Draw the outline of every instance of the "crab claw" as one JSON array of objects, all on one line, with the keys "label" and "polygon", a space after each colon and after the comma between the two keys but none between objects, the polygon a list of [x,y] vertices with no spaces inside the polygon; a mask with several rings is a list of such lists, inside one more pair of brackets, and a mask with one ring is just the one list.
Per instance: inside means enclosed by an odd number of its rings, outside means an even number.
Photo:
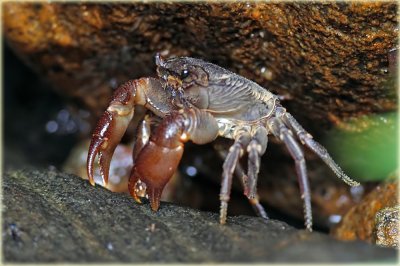
[{"label": "crab claw", "polygon": [[129,189],[130,193],[137,201],[138,197],[135,189],[138,179],[146,185],[146,192],[149,197],[151,208],[155,211],[159,209],[161,195],[164,188],[175,172],[182,157],[185,142],[187,141],[185,123],[186,117],[177,112],[165,118],[152,134],[149,140],[140,151],[135,159],[135,164],[129,179]]},{"label": "crab claw", "polygon": [[103,184],[107,186],[109,173],[110,163],[115,149],[119,143],[127,128],[129,123],[133,116],[134,110],[134,103],[130,93],[131,83],[127,83],[117,89],[109,106],[100,119],[96,127],[92,137],[88,152],[87,163],[87,171],[90,183],[94,185],[95,183],[93,175],[94,169],[94,162],[97,155],[99,155],[99,163],[101,175],[103,179]]},{"label": "crab claw", "polygon": [[[147,189],[146,191],[149,197],[151,207],[154,211],[158,210],[160,202],[161,195],[164,188],[175,172],[179,164],[184,150],[182,141],[176,145],[178,146],[170,147],[166,147],[162,146],[157,143],[150,141],[143,149],[140,153],[135,163],[129,183],[131,184],[135,183],[139,179],[146,184]],[[130,188],[131,195],[136,199],[136,192]]]},{"label": "crab claw", "polygon": [[208,143],[216,138],[218,134],[218,124],[212,115],[204,111],[190,108],[172,112],[169,116],[165,117],[150,137],[149,141],[140,151],[135,161],[135,165],[131,174],[129,182],[131,195],[136,199],[137,198],[136,191],[133,190],[135,183],[139,180],[146,184],[146,191],[149,197],[151,208],[155,211],[159,208],[161,195],[164,188],[175,172],[183,155],[184,147],[184,143],[190,140],[197,144],[203,144]]}]

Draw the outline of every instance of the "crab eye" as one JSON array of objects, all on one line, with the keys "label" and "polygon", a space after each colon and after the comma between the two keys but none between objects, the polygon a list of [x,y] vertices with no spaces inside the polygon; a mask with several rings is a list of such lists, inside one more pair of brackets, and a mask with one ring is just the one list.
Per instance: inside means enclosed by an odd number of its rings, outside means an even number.
[{"label": "crab eye", "polygon": [[183,69],[180,76],[181,76],[181,79],[184,79],[188,77],[189,75],[189,70],[187,69]]}]

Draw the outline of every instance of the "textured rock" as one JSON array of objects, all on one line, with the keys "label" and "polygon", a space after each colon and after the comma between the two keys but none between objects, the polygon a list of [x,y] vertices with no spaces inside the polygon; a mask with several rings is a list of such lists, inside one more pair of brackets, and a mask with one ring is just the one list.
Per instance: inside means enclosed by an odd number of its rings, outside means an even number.
[{"label": "textured rock", "polygon": [[376,247],[362,242],[340,242],[325,235],[297,230],[282,222],[272,220],[265,222],[259,218],[241,216],[229,217],[227,226],[218,225],[218,214],[199,211],[162,202],[160,210],[155,214],[147,204],[141,205],[135,204],[129,196],[110,192],[98,186],[92,188],[89,183],[75,176],[53,171],[22,170],[7,172],[3,178],[3,255],[6,262],[260,262],[264,261],[289,262],[322,262],[395,261],[396,255],[394,250]]},{"label": "textured rock", "polygon": [[389,57],[389,52],[396,47],[397,39],[396,3],[349,3],[283,3],[192,3],[122,4],[4,3],[4,30],[7,41],[23,59],[53,83],[54,87],[66,95],[80,99],[94,110],[103,110],[108,101],[112,86],[130,78],[154,74],[153,56],[158,50],[167,56],[186,55],[203,58],[228,68],[253,80],[277,93],[288,96],[293,103],[289,110],[309,119],[327,123],[326,117],[340,118],[362,114],[396,109],[395,90],[386,87],[384,83],[389,77]]},{"label": "textured rock", "polygon": [[399,223],[400,219],[399,214],[400,207],[398,204],[397,206],[384,208],[377,212],[376,216],[375,235],[375,241],[377,245],[388,247],[394,247],[399,248],[399,241],[400,243],[399,234]]},{"label": "textured rock", "polygon": [[[394,207],[399,204],[398,199],[398,181],[389,182],[389,181],[379,185],[367,195],[363,199],[360,203],[354,206],[343,218],[340,224],[332,231],[332,235],[336,238],[343,240],[352,240],[359,239],[374,243],[376,236],[376,221],[380,220],[376,218],[377,212],[387,207]],[[380,230],[384,230],[382,224]],[[382,212],[380,216],[384,216]]]}]

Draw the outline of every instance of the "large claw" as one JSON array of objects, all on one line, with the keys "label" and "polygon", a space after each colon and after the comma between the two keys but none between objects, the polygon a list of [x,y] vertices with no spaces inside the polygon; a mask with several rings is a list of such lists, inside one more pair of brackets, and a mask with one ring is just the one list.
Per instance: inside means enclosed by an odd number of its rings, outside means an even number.
[{"label": "large claw", "polygon": [[139,147],[140,150],[135,159],[135,164],[129,180],[129,190],[131,194],[137,202],[141,202],[136,192],[136,184],[139,180],[145,183],[147,195],[149,196],[151,207],[155,212],[158,209],[162,192],[164,188],[176,170],[182,157],[185,139],[181,139],[184,132],[184,123],[185,117],[178,113],[175,113],[168,117],[159,125],[154,133],[146,143],[143,148]]},{"label": "large claw", "polygon": [[184,143],[190,139],[195,143],[200,144],[204,144],[216,139],[218,132],[218,125],[213,116],[206,112],[195,109],[186,109],[172,113],[162,121],[154,132],[150,137],[150,139],[140,151],[135,161],[135,165],[132,171],[129,183],[129,189],[132,196],[136,199],[138,198],[136,191],[134,190],[136,182],[140,181],[146,184],[146,191],[150,200],[151,208],[155,211],[159,208],[160,200],[163,189],[176,171],[183,154],[184,148]]},{"label": "large claw", "polygon": [[129,189],[132,196],[138,201],[136,193],[133,189],[134,185],[139,179],[145,183],[147,188],[147,193],[150,200],[151,208],[155,211],[158,209],[162,192],[165,186],[175,172],[179,164],[184,150],[182,141],[173,147],[164,147],[152,141],[150,141],[143,149],[139,155],[136,162],[129,181],[130,187]]},{"label": "large claw", "polygon": [[134,92],[133,90],[135,87],[133,82],[128,82],[117,89],[109,106],[100,119],[93,134],[89,148],[87,160],[87,170],[90,183],[94,185],[95,183],[93,175],[94,167],[94,162],[97,155],[99,155],[99,162],[100,170],[103,180],[104,185],[107,185],[108,181],[110,162],[116,147],[119,143],[127,128],[129,123],[133,116],[134,110]]}]

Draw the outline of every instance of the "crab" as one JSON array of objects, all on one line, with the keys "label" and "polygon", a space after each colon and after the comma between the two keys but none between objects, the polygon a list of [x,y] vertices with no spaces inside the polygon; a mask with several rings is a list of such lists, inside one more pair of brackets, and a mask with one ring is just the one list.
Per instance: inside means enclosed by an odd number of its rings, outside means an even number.
[{"label": "crab", "polygon": [[[165,59],[158,53],[155,57],[158,78],[147,77],[128,81],[117,88],[107,109],[99,120],[92,136],[87,159],[87,170],[90,183],[94,185],[93,171],[95,159],[98,155],[100,169],[104,184],[107,184],[110,162],[115,149],[125,132],[134,115],[135,106],[143,106],[150,114],[144,117],[138,127],[137,138],[133,152],[134,165],[131,171],[128,186],[129,192],[137,202],[141,202],[140,196],[144,195],[143,190],[147,193],[151,207],[155,212],[159,208],[162,191],[178,167],[184,150],[184,143],[190,140],[196,144],[204,144],[212,142],[218,137],[233,139],[233,144],[225,155],[220,192],[220,223],[225,225],[233,175],[241,177],[245,195],[261,217],[268,218],[264,210],[258,201],[257,184],[261,156],[265,153],[269,135],[273,135],[284,143],[294,160],[304,208],[305,226],[307,230],[312,231],[312,217],[310,191],[304,155],[298,140],[321,158],[337,176],[350,186],[356,186],[360,184],[348,177],[334,161],[323,146],[316,142],[313,138],[280,103],[279,97],[256,83],[216,65],[199,59],[187,57],[178,57]],[[241,166],[239,160],[246,152],[248,160],[247,174]]]}]

